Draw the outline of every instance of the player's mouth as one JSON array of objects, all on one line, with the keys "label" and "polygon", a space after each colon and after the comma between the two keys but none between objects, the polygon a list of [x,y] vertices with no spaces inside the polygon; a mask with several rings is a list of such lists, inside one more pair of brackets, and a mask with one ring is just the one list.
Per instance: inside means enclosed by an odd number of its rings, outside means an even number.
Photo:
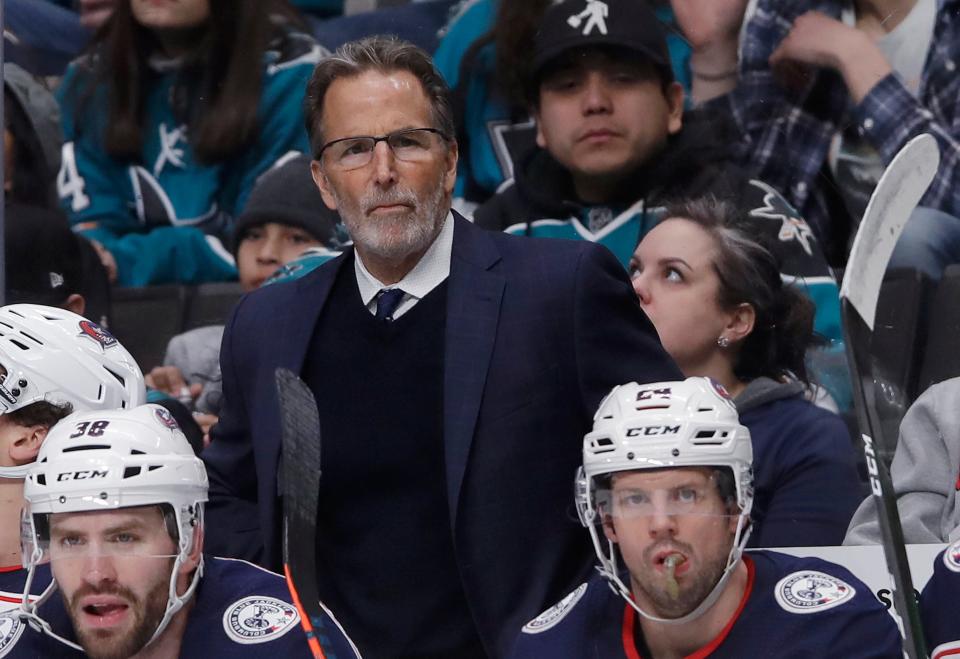
[{"label": "player's mouth", "polygon": [[108,628],[118,626],[125,621],[130,612],[129,604],[121,599],[113,597],[90,597],[81,602],[81,609],[86,626],[93,628]]},{"label": "player's mouth", "polygon": [[656,569],[665,573],[672,571],[672,574],[679,576],[689,570],[690,562],[685,554],[675,550],[663,550],[654,555],[653,563]]}]

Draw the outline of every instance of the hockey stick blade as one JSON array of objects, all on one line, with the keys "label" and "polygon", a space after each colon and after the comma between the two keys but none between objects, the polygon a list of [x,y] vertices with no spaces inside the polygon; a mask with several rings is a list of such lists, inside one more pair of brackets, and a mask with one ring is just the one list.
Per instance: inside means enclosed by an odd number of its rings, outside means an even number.
[{"label": "hockey stick blade", "polygon": [[907,221],[935,176],[939,162],[939,150],[933,136],[924,134],[908,142],[887,167],[872,195],[854,241],[841,288],[841,304],[848,359],[851,370],[858,423],[861,430],[872,495],[875,497],[887,568],[890,575],[894,607],[901,620],[905,653],[912,659],[926,658],[922,627],[915,598],[894,491],[888,468],[875,449],[874,443],[886,447],[875,402],[875,384],[870,353],[878,296],[889,259]]},{"label": "hockey stick blade", "polygon": [[[931,135],[924,133],[910,140],[893,159],[882,175],[869,201],[855,238],[841,286],[841,297],[850,301],[870,330],[874,330],[874,321],[881,283],[891,255],[907,221],[936,174],[940,157],[938,145]],[[851,263],[859,266],[851,269]]]},{"label": "hockey stick blade", "polygon": [[290,592],[297,609],[312,652],[316,659],[325,658],[324,646],[328,645],[317,586],[316,569],[316,523],[318,508],[320,473],[320,430],[318,410],[313,394],[304,382],[288,369],[279,368],[274,372],[280,409],[282,443],[281,469],[283,504],[283,554],[284,570]]}]

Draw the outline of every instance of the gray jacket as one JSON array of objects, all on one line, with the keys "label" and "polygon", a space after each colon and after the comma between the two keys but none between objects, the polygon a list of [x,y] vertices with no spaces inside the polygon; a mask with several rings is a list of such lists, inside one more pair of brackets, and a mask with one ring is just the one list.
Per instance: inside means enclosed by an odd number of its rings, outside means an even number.
[{"label": "gray jacket", "polygon": [[[954,378],[932,386],[919,397],[909,409],[901,422],[899,440],[891,467],[891,474],[906,543],[943,543],[960,539],[960,453],[960,378]],[[879,544],[881,540],[875,503],[869,496],[856,511],[844,540],[844,545]]]},{"label": "gray jacket", "polygon": [[197,328],[175,336],[169,341],[163,365],[178,367],[188,384],[203,383],[203,389],[193,408],[198,412],[218,415],[222,396],[222,379],[219,361],[220,346],[224,329],[223,324]]}]

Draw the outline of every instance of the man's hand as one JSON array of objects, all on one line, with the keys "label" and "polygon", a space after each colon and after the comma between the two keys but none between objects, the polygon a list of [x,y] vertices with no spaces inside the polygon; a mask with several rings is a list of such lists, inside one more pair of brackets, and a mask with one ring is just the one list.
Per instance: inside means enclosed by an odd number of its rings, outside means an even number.
[{"label": "man's hand", "polygon": [[105,248],[99,241],[90,239],[89,241],[94,248],[102,264],[106,271],[108,278],[109,284],[115,284],[118,276],[118,270],[115,258],[110,251]]},{"label": "man's hand", "polygon": [[192,415],[194,419],[203,432],[203,443],[205,448],[209,445],[211,440],[210,435],[210,430],[218,421],[218,416],[216,415],[196,412]]},{"label": "man's hand", "polygon": [[173,366],[159,366],[152,369],[145,377],[145,383],[152,388],[161,391],[174,398],[179,400],[190,407],[202,391],[203,387],[202,383],[188,384],[179,369]]},{"label": "man's hand", "polygon": [[803,14],[796,19],[789,33],[769,58],[770,66],[781,79],[789,85],[805,82],[819,68],[833,69],[843,75],[851,96],[858,104],[872,87],[892,70],[881,51],[867,34],[820,12],[811,11]]},{"label": "man's hand", "polygon": [[732,42],[736,44],[746,8],[749,0],[671,0],[671,4],[677,23],[694,51],[722,42]]}]

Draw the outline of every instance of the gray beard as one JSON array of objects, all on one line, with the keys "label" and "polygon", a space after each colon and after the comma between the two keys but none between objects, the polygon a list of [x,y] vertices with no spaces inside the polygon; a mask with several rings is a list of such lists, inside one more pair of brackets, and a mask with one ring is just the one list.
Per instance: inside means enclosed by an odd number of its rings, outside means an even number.
[{"label": "gray beard", "polygon": [[[355,246],[361,251],[389,261],[395,261],[426,250],[440,232],[447,214],[445,206],[445,190],[439,184],[428,197],[419,199],[409,190],[395,188],[387,192],[377,191],[363,196],[356,205],[341,197],[336,190],[331,188],[331,192],[336,202],[342,220]],[[384,203],[407,203],[414,206],[413,210],[402,214],[379,218],[367,216],[365,210]]]}]

